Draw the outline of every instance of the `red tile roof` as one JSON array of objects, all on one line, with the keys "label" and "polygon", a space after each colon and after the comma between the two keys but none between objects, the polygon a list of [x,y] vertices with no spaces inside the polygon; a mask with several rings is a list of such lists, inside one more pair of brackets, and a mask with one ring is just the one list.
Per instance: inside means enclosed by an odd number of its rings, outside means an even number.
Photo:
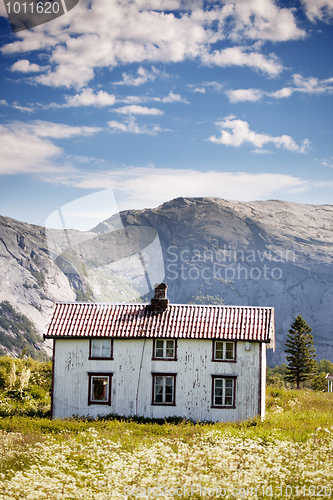
[{"label": "red tile roof", "polygon": [[87,303],[62,303],[56,303],[47,333],[43,338],[74,338],[102,337],[125,338],[151,338],[155,337],[168,338],[240,340],[249,341],[256,341],[274,344],[274,308],[266,307],[250,307],[203,305],[169,305],[166,311],[159,313],[152,312],[147,305],[139,304],[109,304]]}]

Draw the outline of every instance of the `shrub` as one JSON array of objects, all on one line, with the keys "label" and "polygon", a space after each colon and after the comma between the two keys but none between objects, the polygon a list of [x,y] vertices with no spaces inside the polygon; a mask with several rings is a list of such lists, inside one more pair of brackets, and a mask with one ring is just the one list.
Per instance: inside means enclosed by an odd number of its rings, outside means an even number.
[{"label": "shrub", "polygon": [[280,388],[284,388],[285,386],[285,384],[282,378],[277,375],[272,374],[267,376],[267,384],[269,387]]},{"label": "shrub", "polygon": [[4,390],[7,385],[7,372],[5,368],[1,366],[0,369],[0,390]]},{"label": "shrub", "polygon": [[36,279],[37,283],[40,288],[44,287],[45,283],[45,276],[43,272],[42,271],[38,271],[30,270],[30,272],[35,279]]},{"label": "shrub", "polygon": [[45,416],[50,414],[50,393],[52,378],[52,362],[39,362],[31,358],[14,360],[8,356],[0,358],[0,372],[2,375],[3,385],[0,392],[0,416],[26,415],[33,416]]},{"label": "shrub", "polygon": [[326,392],[327,390],[327,386],[326,373],[324,372],[320,372],[313,377],[312,382],[312,388],[317,391],[321,391]]},{"label": "shrub", "polygon": [[94,302],[93,292],[91,288],[88,286],[87,285],[87,290],[84,292],[79,289],[77,289],[75,290],[76,296],[76,302]]}]

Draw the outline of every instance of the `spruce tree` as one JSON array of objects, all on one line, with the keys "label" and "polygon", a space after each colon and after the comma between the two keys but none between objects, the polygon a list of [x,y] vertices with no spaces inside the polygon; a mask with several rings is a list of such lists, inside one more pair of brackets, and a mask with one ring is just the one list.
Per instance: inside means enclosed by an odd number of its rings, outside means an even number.
[{"label": "spruce tree", "polygon": [[300,383],[305,380],[312,377],[317,372],[317,366],[314,359],[316,355],[315,352],[313,337],[311,333],[312,330],[300,314],[291,326],[285,345],[286,347],[285,351],[287,354],[286,358],[288,363],[286,379],[291,382],[296,383],[297,389],[299,389]]}]

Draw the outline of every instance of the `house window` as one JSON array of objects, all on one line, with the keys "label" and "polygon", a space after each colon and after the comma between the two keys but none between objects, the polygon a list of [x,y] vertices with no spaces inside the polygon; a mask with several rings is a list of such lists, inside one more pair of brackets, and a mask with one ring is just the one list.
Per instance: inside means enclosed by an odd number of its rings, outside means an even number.
[{"label": "house window", "polygon": [[236,381],[236,377],[232,376],[226,377],[216,375],[218,376],[212,376],[212,406],[220,408],[235,408],[235,397]]},{"label": "house window", "polygon": [[152,403],[154,405],[166,405],[175,406],[175,390],[176,374],[165,374],[157,373],[152,375],[153,394]]},{"label": "house window", "polygon": [[112,373],[88,373],[89,379],[88,405],[97,404],[111,405],[111,389]]},{"label": "house window", "polygon": [[90,339],[90,344],[89,359],[113,359],[113,340],[109,338],[101,338],[95,339]]},{"label": "house window", "polygon": [[173,339],[154,339],[153,342],[153,359],[174,360],[176,360],[176,341]]},{"label": "house window", "polygon": [[213,361],[235,361],[236,359],[236,346],[235,342],[221,341],[215,341],[217,340],[213,341]]}]

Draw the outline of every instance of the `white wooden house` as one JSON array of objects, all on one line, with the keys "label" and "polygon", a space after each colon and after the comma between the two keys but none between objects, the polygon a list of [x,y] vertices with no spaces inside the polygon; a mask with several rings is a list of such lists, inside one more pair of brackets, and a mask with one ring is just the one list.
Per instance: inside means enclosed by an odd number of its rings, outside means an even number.
[{"label": "white wooden house", "polygon": [[142,416],[152,418],[182,417],[196,421],[232,421],[245,419],[259,415],[264,416],[265,406],[266,348],[274,346],[274,309],[267,307],[250,307],[203,305],[171,305],[166,297],[167,284],[163,283],[155,287],[155,295],[150,305],[132,304],[56,303],[45,338],[54,339],[52,410],[52,417],[61,418],[74,415],[93,416],[112,414],[126,416]]},{"label": "white wooden house", "polygon": [[325,377],[328,383],[328,392],[333,392],[333,374],[331,374],[327,373],[326,377]]}]

